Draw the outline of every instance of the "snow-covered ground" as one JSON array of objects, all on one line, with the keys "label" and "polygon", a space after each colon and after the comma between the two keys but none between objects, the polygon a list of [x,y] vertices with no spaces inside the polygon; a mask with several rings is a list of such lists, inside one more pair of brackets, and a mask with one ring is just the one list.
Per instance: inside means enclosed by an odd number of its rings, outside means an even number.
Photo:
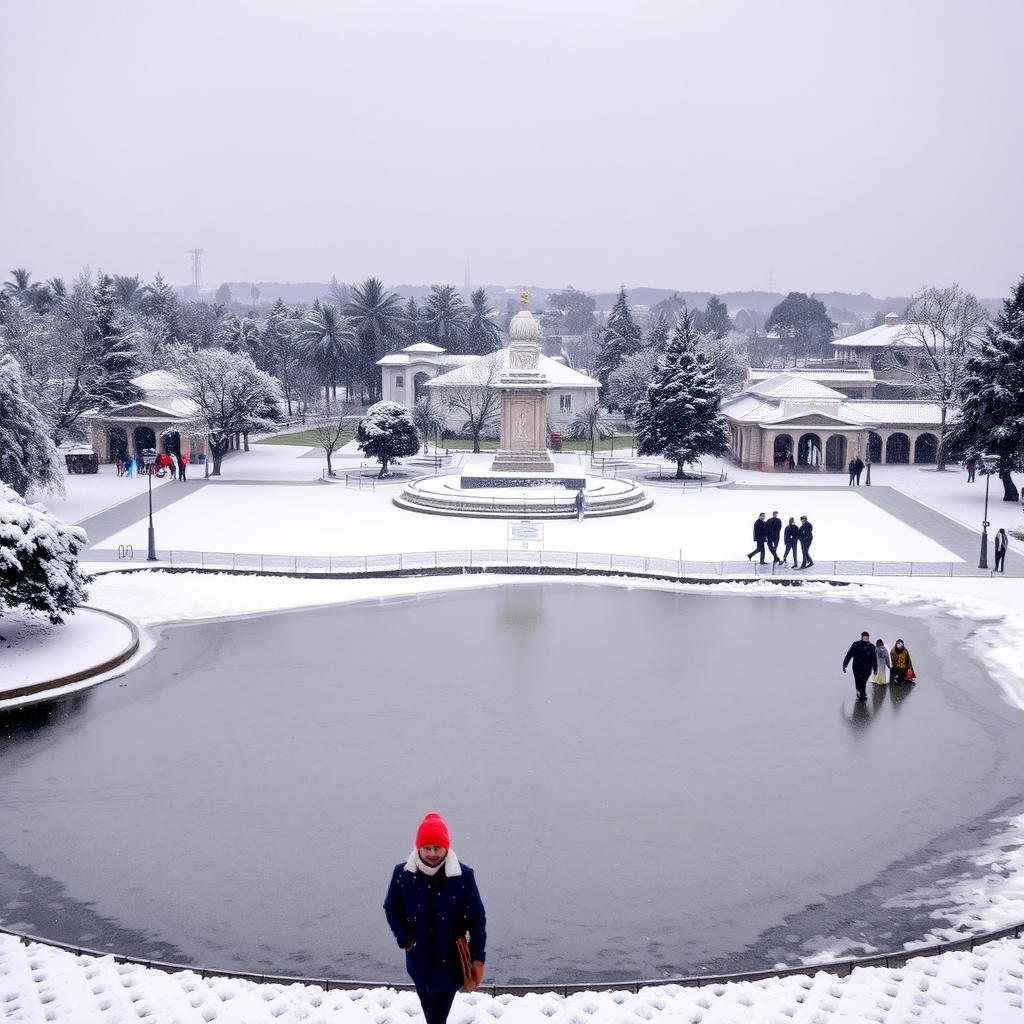
[{"label": "snow-covered ground", "polygon": [[[638,1021],[701,1024],[824,1024],[919,1021],[934,1024],[1018,1024],[1023,1019],[1021,970],[1024,938],[991,943],[973,951],[912,960],[900,968],[862,968],[842,978],[823,973],[698,987],[660,986],[629,992],[512,995],[458,994],[449,1020],[454,1024],[527,1024],[634,1024]],[[23,946],[9,936],[0,936],[0,1002],[7,1020],[39,1024],[61,1020],[77,1024],[125,1024],[142,1020],[162,1024],[274,1024],[278,1022],[323,1024],[403,1024],[421,1018],[416,993],[383,988],[326,991],[316,986],[259,984],[224,978],[203,979],[190,971],[172,975],[131,965],[116,965],[111,958],[78,957],[39,945]]]},{"label": "snow-covered ground", "polygon": [[49,681],[107,661],[129,648],[133,640],[131,630],[121,620],[85,608],[80,610],[61,625],[52,625],[42,617],[16,613],[5,616],[0,623],[0,652],[3,658],[3,673],[0,679],[0,693],[36,683]]},{"label": "snow-covered ground", "polygon": [[[42,492],[30,493],[27,501],[41,503],[56,516],[68,523],[74,524],[117,505],[132,497],[146,493],[148,489],[148,478],[144,476],[118,477],[114,465],[101,465],[97,474],[67,475],[65,479],[65,495],[57,496]],[[154,476],[152,482],[154,490],[171,482],[169,475],[162,478]]]},{"label": "snow-covered ground", "polygon": [[[204,487],[157,514],[155,521],[159,549],[305,555],[365,554],[473,548],[502,549],[508,545],[507,522],[424,515],[401,510],[391,502],[402,484],[382,482],[373,490],[353,490],[340,485],[309,485],[318,475],[319,463],[300,458],[305,449],[255,445],[251,453],[239,453],[225,462],[225,479]],[[684,491],[653,485],[654,508],[635,515],[586,520],[561,520],[544,523],[544,545],[548,550],[606,552],[689,560],[742,559],[751,546],[752,523],[759,512],[778,510],[783,519],[805,515],[815,524],[815,559],[961,561],[956,555],[865,500],[858,489],[829,490],[844,478],[800,476],[815,485],[814,489],[793,491],[782,476],[763,474],[749,481],[772,489],[740,492],[726,487]],[[147,521],[143,519],[108,537],[92,536],[92,542],[106,549],[129,543],[137,550],[145,550]],[[951,488],[956,484],[955,474],[945,474],[941,480]],[[305,486],[293,475],[305,471]],[[971,522],[966,506],[963,521]],[[292,487],[275,481],[295,481]]]},{"label": "snow-covered ground", "polygon": [[[517,997],[459,996],[452,1024],[493,1024],[493,1020],[633,1021],[661,1018],[699,1022],[970,1021],[998,1024],[1023,1020],[1024,940],[1005,940],[970,953],[950,954],[897,969],[863,968],[844,980],[827,975],[685,989],[662,987],[632,993]],[[506,546],[506,524],[450,519],[398,511],[391,503],[395,484],[363,492],[330,485],[288,486],[317,479],[322,466],[302,449],[258,445],[225,461],[224,478],[159,512],[157,527],[160,548],[330,554]],[[343,1020],[395,1024],[419,1014],[414,995],[383,989],[337,992],[174,975],[84,958],[0,937],[0,1002],[8,1020],[118,1023],[126,1020],[247,1022]],[[854,489],[830,490],[845,477],[754,474],[728,468],[730,478],[769,490],[711,489],[683,494],[658,487],[654,510],[614,519],[544,524],[548,549],[621,552],[701,559],[741,557],[750,546],[750,525],[757,512],[778,509],[783,516],[807,514],[816,524],[816,553],[820,558],[949,560],[957,557],[864,500]],[[508,578],[487,576],[394,580],[300,580],[182,574],[105,574],[94,583],[90,604],[127,614],[143,625],[385,597],[452,587],[514,585]],[[813,583],[794,591],[756,583],[743,589],[786,600],[852,600],[924,615],[941,612],[974,621],[974,649],[1012,704],[1024,707],[1024,580],[975,578],[892,581],[851,591]],[[984,483],[967,484],[959,473],[940,474],[911,467],[875,467],[873,483],[892,485],[976,530],[981,524]],[[991,892],[990,913],[978,916],[978,893],[964,893],[965,915],[977,929],[1024,918],[1021,866],[992,850],[993,873],[1005,886]],[[98,477],[69,477],[67,498],[52,507],[77,520],[107,507],[138,484],[102,474]],[[997,481],[990,516],[995,526],[1019,527],[1021,508],[1000,503]],[[106,548],[125,542],[145,546],[144,522],[99,542]],[[658,586],[617,579],[588,585]],[[735,585],[719,585],[713,593],[730,593]]]}]

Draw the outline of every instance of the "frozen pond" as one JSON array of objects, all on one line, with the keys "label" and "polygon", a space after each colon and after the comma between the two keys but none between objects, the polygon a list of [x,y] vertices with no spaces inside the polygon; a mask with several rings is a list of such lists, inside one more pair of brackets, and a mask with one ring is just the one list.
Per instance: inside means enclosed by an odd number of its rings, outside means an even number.
[{"label": "frozen pond", "polygon": [[[391,867],[408,856],[415,827],[427,809],[445,814],[458,856],[476,869],[489,916],[488,978],[499,983],[624,979],[765,966],[826,950],[860,952],[859,942],[890,950],[927,932],[933,905],[890,910],[895,895],[927,885],[941,905],[942,881],[925,866],[977,843],[994,815],[1021,811],[1024,715],[1008,706],[963,653],[968,626],[948,620],[899,619],[838,602],[537,583],[178,627],[162,632],[154,658],[124,678],[62,703],[0,717],[0,919],[5,926],[94,947],[211,966],[318,976],[404,981],[403,963],[380,910]],[[839,671],[844,650],[862,629],[908,643],[922,679],[916,687],[875,688],[867,706],[855,707],[852,677]]]}]

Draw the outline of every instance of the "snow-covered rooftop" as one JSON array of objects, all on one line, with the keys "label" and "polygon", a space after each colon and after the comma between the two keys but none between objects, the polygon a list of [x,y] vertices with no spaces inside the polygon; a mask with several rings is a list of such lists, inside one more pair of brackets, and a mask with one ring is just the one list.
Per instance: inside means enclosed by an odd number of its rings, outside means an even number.
[{"label": "snow-covered rooftop", "polygon": [[840,392],[830,388],[806,376],[784,372],[768,378],[747,389],[752,393],[766,397],[790,400],[842,401],[847,397]]},{"label": "snow-covered rooftop", "polygon": [[831,342],[832,346],[839,349],[862,348],[882,348],[894,345],[907,348],[921,348],[921,341],[915,334],[914,325],[903,323],[885,324]]},{"label": "snow-covered rooftop", "polygon": [[941,421],[941,408],[936,402],[901,400],[852,399],[808,377],[785,372],[771,377],[724,401],[721,408],[724,415],[735,422],[771,426],[810,416],[818,416],[833,420],[839,425],[875,425],[938,426]]},{"label": "snow-covered rooftop", "polygon": [[[429,387],[448,387],[477,386],[493,376],[496,383],[498,376],[509,368],[509,350],[504,348],[482,357],[468,357],[472,362],[441,375],[428,382]],[[597,380],[572,369],[563,363],[541,354],[538,360],[538,371],[547,377],[548,384],[553,387],[596,388],[600,386]]]}]

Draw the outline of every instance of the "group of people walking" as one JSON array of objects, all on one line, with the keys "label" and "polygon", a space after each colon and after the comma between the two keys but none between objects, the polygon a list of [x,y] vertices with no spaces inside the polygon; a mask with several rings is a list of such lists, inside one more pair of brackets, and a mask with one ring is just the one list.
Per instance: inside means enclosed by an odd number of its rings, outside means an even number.
[{"label": "group of people walking", "polygon": [[[791,553],[793,559],[792,568],[808,568],[814,565],[810,550],[813,540],[813,526],[806,516],[801,516],[799,527],[791,516],[784,530],[778,511],[773,511],[770,519],[766,517],[766,513],[762,512],[754,522],[753,531],[754,550],[748,553],[747,560],[752,560],[754,555],[758,555],[760,564],[767,564],[766,553],[770,551],[774,564],[787,564]],[[781,558],[778,553],[780,538],[784,543],[784,551]],[[798,546],[802,557],[801,564],[797,566],[797,554]]]},{"label": "group of people walking", "polygon": [[872,645],[869,632],[864,631],[850,647],[843,661],[842,669],[845,674],[851,662],[858,701],[867,700],[866,685],[870,678],[877,685],[913,683],[917,680],[909,650],[902,639],[898,639],[891,650],[887,649],[884,641],[880,637]]},{"label": "group of people walking", "polygon": [[849,481],[849,486],[860,485],[861,481],[861,475],[865,468],[865,464],[858,454],[857,456],[848,463]]},{"label": "group of people walking", "polygon": [[[157,455],[150,470],[158,476],[163,476],[165,472],[169,472],[172,479],[186,480],[189,461],[187,454],[183,453],[166,452]],[[143,458],[127,454],[114,460],[118,476],[133,477],[137,474],[142,477],[148,472]]]}]

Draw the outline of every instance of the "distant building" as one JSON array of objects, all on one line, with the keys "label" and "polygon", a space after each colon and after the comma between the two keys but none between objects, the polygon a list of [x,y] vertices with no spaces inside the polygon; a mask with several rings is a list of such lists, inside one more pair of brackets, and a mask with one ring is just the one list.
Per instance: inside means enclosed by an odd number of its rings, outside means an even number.
[{"label": "distant building", "polygon": [[723,401],[721,409],[729,428],[731,456],[742,469],[781,470],[790,465],[799,470],[842,472],[856,455],[875,464],[932,464],[936,462],[941,411],[938,403],[916,400],[883,400],[850,398],[840,390],[821,384],[810,371],[802,373],[784,372],[753,382],[742,392]]},{"label": "distant building", "polygon": [[[453,389],[486,387],[489,382],[496,384],[498,376],[508,367],[508,349],[504,348],[484,356],[466,355],[448,355],[444,349],[423,342],[384,357],[376,363],[382,369],[382,398],[411,407],[420,396],[428,395],[439,410],[444,410]],[[563,431],[579,411],[597,403],[600,385],[598,381],[568,367],[561,359],[543,355],[539,356],[539,368],[549,381],[546,402],[547,421],[553,431]],[[460,430],[465,416],[454,410],[446,410],[447,429]]]}]

